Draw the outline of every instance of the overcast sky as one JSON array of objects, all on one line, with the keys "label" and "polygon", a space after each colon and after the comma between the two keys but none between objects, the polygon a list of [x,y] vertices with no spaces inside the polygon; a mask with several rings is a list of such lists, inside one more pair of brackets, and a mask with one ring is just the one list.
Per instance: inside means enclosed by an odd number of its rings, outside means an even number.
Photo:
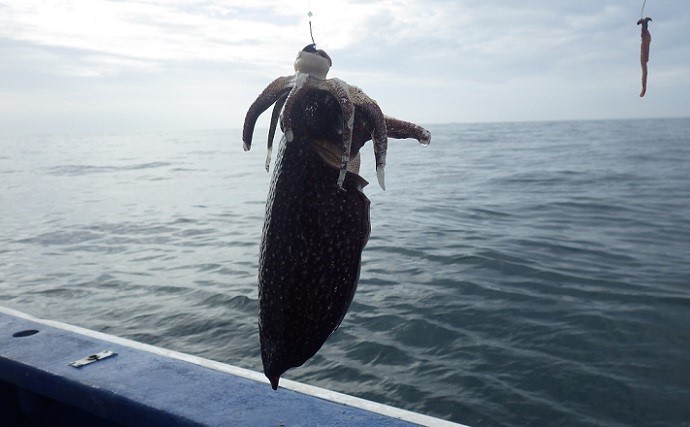
[{"label": "overcast sky", "polygon": [[334,59],[329,77],[338,77],[356,85],[377,100],[386,114],[422,123],[558,120],[690,116],[690,2],[686,0],[648,0],[644,14],[651,16],[652,43],[647,96],[640,98],[639,27],[641,0],[525,0],[521,1],[401,0],[291,0],[186,0],[105,1],[101,0],[0,0],[0,133],[59,132],[98,132],[154,130],[240,128],[247,108],[265,86],[277,76],[293,74],[292,64],[297,51],[310,42],[307,12],[311,9],[315,41]]}]

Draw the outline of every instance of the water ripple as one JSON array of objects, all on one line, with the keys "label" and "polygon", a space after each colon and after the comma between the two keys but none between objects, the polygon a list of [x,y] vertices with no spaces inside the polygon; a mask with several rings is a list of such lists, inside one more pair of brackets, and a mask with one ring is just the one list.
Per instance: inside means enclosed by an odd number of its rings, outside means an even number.
[{"label": "water ripple", "polygon": [[[363,255],[359,288],[345,321],[315,357],[286,377],[473,425],[682,425],[688,421],[690,332],[685,326],[690,320],[690,172],[689,119],[675,120],[440,125],[432,127],[435,142],[426,149],[402,142],[389,148],[386,193],[372,186],[365,188],[371,202],[372,234]],[[240,131],[201,132],[71,137],[55,136],[4,141],[3,196],[13,203],[0,203],[0,303],[36,314],[261,371],[258,341],[256,286],[260,236],[270,175],[263,173],[264,150],[242,151]],[[362,175],[375,177],[372,154],[363,153]]]}]

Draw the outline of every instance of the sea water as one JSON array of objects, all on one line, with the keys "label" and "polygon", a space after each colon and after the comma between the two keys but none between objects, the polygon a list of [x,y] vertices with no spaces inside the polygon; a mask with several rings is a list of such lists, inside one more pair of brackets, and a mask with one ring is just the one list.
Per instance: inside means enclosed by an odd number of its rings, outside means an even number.
[{"label": "sea water", "polygon": [[[372,145],[364,146],[362,175],[373,183],[364,189],[371,201],[371,236],[363,255],[359,288],[346,319],[314,358],[285,377],[415,411],[472,425],[681,425],[690,423],[690,119],[430,125],[432,144],[425,148],[410,140],[389,142],[386,192],[376,186]],[[270,176],[264,170],[264,130],[257,130],[253,150],[244,153],[239,130],[98,135],[44,135],[0,137],[0,304],[32,314],[261,371],[257,321],[257,268],[260,236]]]}]

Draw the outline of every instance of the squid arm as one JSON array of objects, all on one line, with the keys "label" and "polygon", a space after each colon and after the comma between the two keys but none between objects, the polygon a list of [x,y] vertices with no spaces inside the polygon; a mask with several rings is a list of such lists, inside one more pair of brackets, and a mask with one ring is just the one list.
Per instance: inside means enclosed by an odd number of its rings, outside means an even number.
[{"label": "squid arm", "polygon": [[273,143],[278,121],[280,116],[281,111],[284,105],[287,98],[287,92],[276,101],[273,109],[270,124],[267,143],[267,155],[265,163],[265,168],[268,173],[270,165]]},{"label": "squid arm", "polygon": [[430,144],[431,140],[431,136],[430,132],[421,126],[414,123],[401,120],[389,116],[385,116],[388,137],[396,139],[403,139],[412,138],[417,140],[421,145],[426,146]]},{"label": "squid arm", "polygon": [[274,103],[290,91],[293,78],[293,76],[279,77],[266,87],[250,107],[246,115],[243,128],[243,148],[247,152],[251,147],[254,129],[259,116]]},{"label": "squid arm", "polygon": [[377,103],[367,95],[360,89],[360,88],[350,85],[350,95],[358,106],[357,110],[365,116],[367,120],[371,125],[371,138],[373,142],[376,166],[377,179],[381,188],[385,190],[385,174],[384,170],[386,162],[388,135],[385,117]]}]

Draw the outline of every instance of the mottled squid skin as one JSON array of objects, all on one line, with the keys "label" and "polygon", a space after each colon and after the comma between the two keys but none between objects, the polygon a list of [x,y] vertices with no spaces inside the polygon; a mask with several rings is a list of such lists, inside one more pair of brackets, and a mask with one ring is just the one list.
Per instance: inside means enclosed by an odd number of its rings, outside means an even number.
[{"label": "mottled squid skin", "polygon": [[[281,144],[277,170],[269,197],[272,208],[267,214],[262,238],[259,277],[259,293],[260,305],[259,318],[261,350],[264,372],[276,390],[281,374],[291,368],[300,366],[315,354],[344,318],[355,293],[360,271],[361,254],[369,236],[369,201],[360,190],[366,183],[360,178],[348,172],[344,182],[345,193],[323,177],[324,171],[329,178],[337,179],[339,172],[322,162],[304,139],[295,139],[296,144]],[[301,164],[307,166],[301,170],[280,169],[284,163]]]},{"label": "mottled squid skin", "polygon": [[[307,107],[294,109],[293,124],[294,139],[290,142],[282,139],[269,193],[261,244],[259,267],[259,319],[261,350],[264,372],[275,390],[282,374],[288,369],[300,366],[315,354],[343,319],[354,296],[359,276],[361,254],[370,234],[369,199],[360,191],[368,183],[357,174],[347,172],[342,190],[336,184],[340,171],[326,162],[314,148],[315,133],[328,133],[334,126],[330,123],[321,130],[309,125],[310,119],[301,114]],[[321,108],[319,112],[329,115],[328,108]],[[337,140],[332,142],[335,151],[340,144]]]},{"label": "mottled squid skin", "polygon": [[359,176],[360,149],[367,141],[373,140],[379,184],[384,187],[383,174],[388,138],[414,138],[424,145],[430,143],[430,132],[418,125],[383,115],[377,103],[358,88],[334,79],[319,82],[302,76],[303,83],[296,82],[294,76],[275,79],[248,109],[243,131],[243,145],[246,151],[251,147],[253,130],[258,116],[275,103],[269,128],[267,170],[278,120],[286,135],[282,138],[268,197],[260,250],[259,269],[259,328],[263,369],[273,389],[277,389],[280,376],[289,369],[300,366],[315,354],[342,321],[354,297],[360,272],[361,254],[370,234],[369,201],[361,190],[369,183]]}]

